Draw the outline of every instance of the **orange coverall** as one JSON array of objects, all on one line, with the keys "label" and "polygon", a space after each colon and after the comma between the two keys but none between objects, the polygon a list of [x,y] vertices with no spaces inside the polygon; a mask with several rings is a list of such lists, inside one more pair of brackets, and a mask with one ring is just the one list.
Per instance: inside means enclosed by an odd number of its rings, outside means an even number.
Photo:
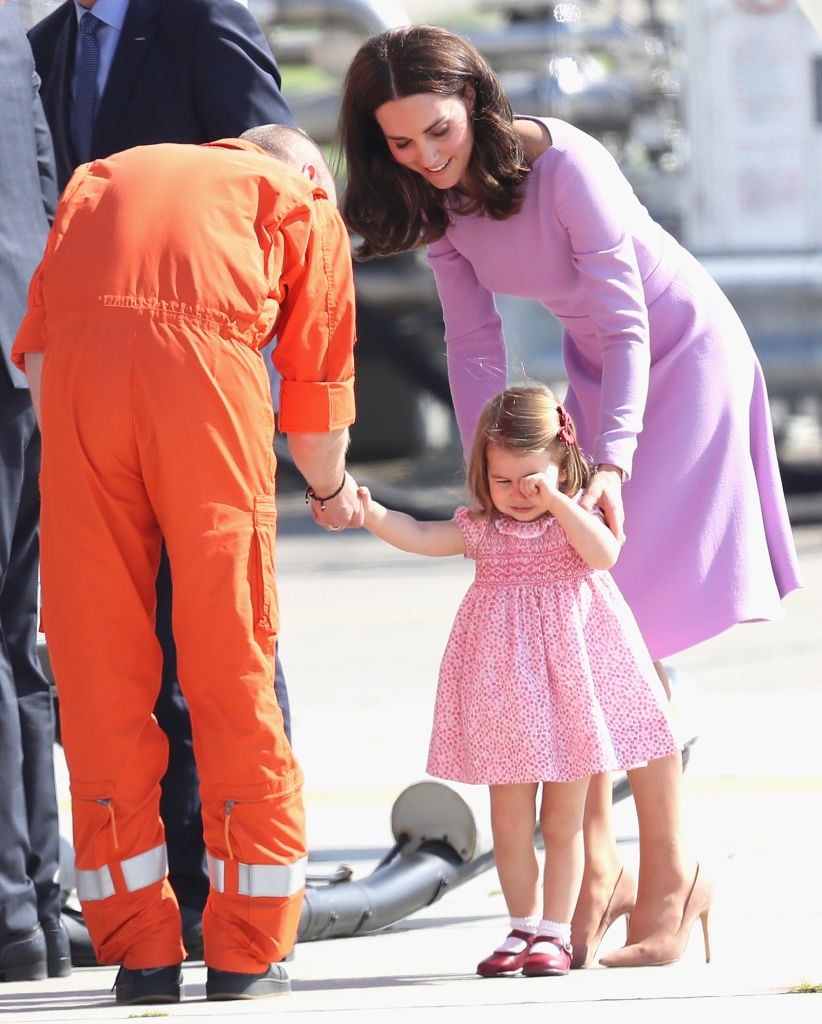
[{"label": "orange coverall", "polygon": [[259,350],[277,330],[274,363],[281,377],[279,427],[284,432],[329,432],[354,422],[354,295],[348,236],[334,207],[306,178],[246,142],[227,140],[203,146],[161,145],[132,149],[79,168],[63,195],[42,263],[32,279],[28,311],[15,344],[14,359],[22,367],[26,352],[42,352],[42,565],[43,621],[60,698],[62,734],[70,774],[78,893],[99,960],[135,969],[176,964],[184,958],[178,907],[168,880],[158,790],[167,759],[167,742],[152,713],[160,686],[161,652],[155,636],[155,581],[164,537],[174,579],[174,627],[181,684],[191,711],[212,890],[202,921],[207,964],[223,971],[259,972],[288,953],[295,939],[302,905],[306,848],[301,772],[284,733],[272,677],[278,618],[274,571],[275,511],[274,421],[268,376]]}]

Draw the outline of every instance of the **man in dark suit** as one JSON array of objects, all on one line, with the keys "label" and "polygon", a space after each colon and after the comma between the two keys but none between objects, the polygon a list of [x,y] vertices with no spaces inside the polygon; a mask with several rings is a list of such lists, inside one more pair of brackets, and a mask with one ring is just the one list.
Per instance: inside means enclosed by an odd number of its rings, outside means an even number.
[{"label": "man in dark suit", "polygon": [[57,198],[51,141],[40,101],[32,54],[14,9],[0,4],[0,124],[0,312],[0,607],[0,916],[0,981],[33,980],[70,974],[69,941],[60,919],[60,890],[55,878],[59,859],[59,828],[53,764],[54,712],[50,686],[40,668],[37,654],[40,440],[26,378],[10,361],[11,347],[25,311],[28,282],[41,257]]},{"label": "man in dark suit", "polygon": [[[137,146],[164,142],[201,143],[237,136],[249,128],[268,123],[294,124],[293,116],[280,91],[281,75],[264,35],[244,4],[235,0],[67,0],[28,31],[42,85],[41,94],[54,142],[59,187],[62,191],[77,164]],[[157,634],[163,648],[163,684],[155,713],[169,740],[169,766],[163,781],[161,810],[166,826],[170,881],[181,905],[186,946],[192,958],[202,958],[201,918],[209,887],[203,842],[198,777],[193,755],[189,712],[176,678],[176,654],[171,625],[171,582],[168,561],[163,557],[157,583]],[[77,72],[81,59],[81,18],[93,14],[97,63],[90,140],[77,139],[76,112]],[[96,961],[80,920],[68,910],[75,965],[93,965]],[[288,698],[280,662],[276,661],[276,692],[290,737]]]},{"label": "man in dark suit", "polygon": [[[164,142],[198,143],[238,135],[247,128],[266,123],[294,124],[293,117],[280,92],[280,72],[263,33],[245,6],[236,0],[95,0],[68,0],[30,30],[29,35],[42,83],[41,95],[52,132],[61,189],[78,163],[140,145]],[[71,115],[79,16],[85,8],[104,22],[98,32],[102,64],[102,77],[89,154],[78,154],[71,136]]]}]

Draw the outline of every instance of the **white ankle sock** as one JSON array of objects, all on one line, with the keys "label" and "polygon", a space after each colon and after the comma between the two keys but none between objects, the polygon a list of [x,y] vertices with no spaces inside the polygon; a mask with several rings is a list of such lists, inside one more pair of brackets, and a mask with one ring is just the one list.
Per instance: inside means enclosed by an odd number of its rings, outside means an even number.
[{"label": "white ankle sock", "polygon": [[[515,917],[511,916],[510,921],[511,929],[527,933],[531,935],[536,935],[538,920],[535,916],[527,917]],[[508,935],[502,943],[496,948],[495,952],[506,953],[522,953],[526,948],[526,944],[525,940],[516,936]]]},{"label": "white ankle sock", "polygon": [[543,918],[539,923],[537,930],[537,943],[544,939],[548,941],[560,942],[558,944],[570,944],[571,931],[571,927],[570,923],[562,923]]},{"label": "white ankle sock", "polygon": [[530,934],[536,934],[540,920],[534,915],[525,917],[517,917],[511,916],[509,919],[511,929],[526,932]]}]

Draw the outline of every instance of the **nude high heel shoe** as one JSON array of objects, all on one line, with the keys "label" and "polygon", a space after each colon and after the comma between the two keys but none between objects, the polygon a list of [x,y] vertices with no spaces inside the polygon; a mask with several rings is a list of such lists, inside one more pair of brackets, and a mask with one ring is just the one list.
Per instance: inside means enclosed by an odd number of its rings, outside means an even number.
[{"label": "nude high heel shoe", "polygon": [[637,887],[636,879],[622,867],[599,924],[587,943],[578,943],[574,941],[571,969],[584,969],[590,965],[597,953],[606,932],[619,918],[625,917],[629,920],[635,904]]},{"label": "nude high heel shoe", "polygon": [[708,917],[713,898],[713,884],[702,874],[698,864],[690,891],[684,905],[680,924],[676,932],[654,934],[640,942],[627,945],[601,958],[599,962],[605,966],[618,967],[661,966],[679,961],[686,947],[695,921],[699,919],[702,926],[706,963],[711,960],[708,924]]}]

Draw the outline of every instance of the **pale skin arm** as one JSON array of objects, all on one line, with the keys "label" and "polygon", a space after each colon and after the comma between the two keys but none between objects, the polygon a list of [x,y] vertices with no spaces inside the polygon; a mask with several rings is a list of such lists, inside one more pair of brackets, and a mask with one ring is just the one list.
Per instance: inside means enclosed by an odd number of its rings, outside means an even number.
[{"label": "pale skin arm", "polygon": [[25,365],[25,372],[28,379],[31,398],[36,419],[39,427],[41,425],[40,410],[41,383],[42,375],[42,367],[44,354],[41,352],[31,352],[24,355]]},{"label": "pale skin arm", "polygon": [[364,508],[364,526],[378,538],[403,551],[430,556],[448,556],[466,553],[463,533],[455,523],[448,521],[418,521],[408,514],[388,509],[372,499],[368,488],[360,487],[357,492]]},{"label": "pale skin arm", "polygon": [[555,487],[545,474],[534,474],[521,478],[520,485],[524,494],[537,497],[544,502],[545,511],[553,515],[564,530],[571,544],[582,558],[594,569],[609,569],[616,563],[621,547],[621,543],[607,525],[580,504],[570,498]]},{"label": "pale skin arm", "polygon": [[323,503],[315,500],[310,501],[312,517],[323,528],[335,530],[363,526],[363,507],[357,492],[356,482],[344,469],[349,440],[348,429],[343,429],[325,433],[310,433],[292,432],[287,435],[289,449],[296,466],[315,494],[323,497],[333,495],[344,479],[341,492]]},{"label": "pale skin arm", "polygon": [[622,500],[622,470],[614,465],[602,464],[591,477],[580,501],[581,507],[590,513],[597,505],[602,511],[607,524],[620,545],[625,542],[624,525],[624,512]]}]

